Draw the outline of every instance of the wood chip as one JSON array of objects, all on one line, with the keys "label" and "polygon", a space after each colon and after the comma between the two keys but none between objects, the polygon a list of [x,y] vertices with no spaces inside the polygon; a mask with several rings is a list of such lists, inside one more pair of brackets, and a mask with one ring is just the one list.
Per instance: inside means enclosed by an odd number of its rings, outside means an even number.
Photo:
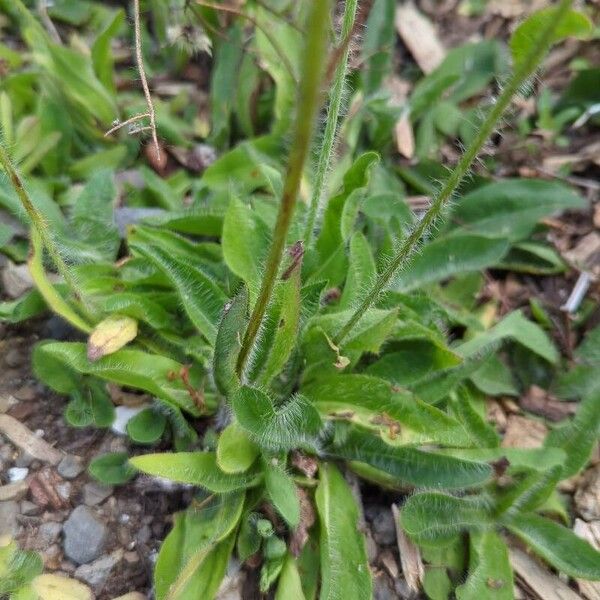
[{"label": "wood chip", "polygon": [[23,498],[30,487],[26,479],[20,481],[2,486],[0,486],[0,501],[19,500]]},{"label": "wood chip", "polygon": [[600,233],[594,231],[580,239],[576,246],[572,249],[562,255],[570,264],[579,269],[590,272],[591,275],[600,276]]},{"label": "wood chip", "polygon": [[300,555],[309,537],[308,530],[314,525],[316,518],[316,514],[310,498],[307,492],[302,488],[298,487],[297,491],[300,502],[300,522],[297,528],[293,531],[289,545],[290,552],[296,557]]},{"label": "wood chip", "polygon": [[57,473],[49,468],[45,468],[33,476],[29,482],[29,487],[34,503],[43,508],[50,506],[55,510],[59,510],[69,507],[69,502],[58,493],[57,486],[63,482]]},{"label": "wood chip", "polygon": [[549,572],[539,563],[523,551],[515,548],[510,548],[510,560],[515,572],[531,592],[533,592],[535,598],[542,600],[581,600],[579,596],[560,579]]},{"label": "wood chip", "polygon": [[0,432],[4,435],[14,444],[33,457],[41,461],[54,465],[58,464],[63,459],[63,454],[55,448],[42,439],[37,437],[33,432],[13,417],[4,414],[0,416]]},{"label": "wood chip", "polygon": [[503,433],[506,429],[507,425],[507,418],[505,413],[502,407],[498,401],[493,399],[487,399],[486,402],[486,417],[488,421],[496,425],[497,430]]},{"label": "wood chip", "polygon": [[0,414],[3,414],[7,412],[18,403],[18,400],[13,396],[9,394],[0,394]]},{"label": "wood chip", "polygon": [[409,587],[416,595],[419,591],[424,575],[424,569],[419,549],[406,535],[400,526],[399,511],[397,505],[392,504],[392,511],[394,518],[398,548],[400,555],[402,572]]},{"label": "wood chip", "polygon": [[396,123],[394,129],[394,135],[397,151],[406,158],[411,159],[414,157],[415,149],[415,142],[413,129],[408,112],[404,112],[400,118]]},{"label": "wood chip", "polygon": [[537,448],[542,447],[547,432],[547,428],[543,423],[517,415],[511,415],[508,417],[506,431],[502,443],[502,447],[527,448]]},{"label": "wood chip", "polygon": [[436,31],[430,20],[417,10],[412,2],[407,2],[397,8],[395,18],[396,29],[402,40],[409,50],[420,68],[425,74],[429,74],[438,67],[445,57],[445,50],[440,41]]},{"label": "wood chip", "polygon": [[[596,521],[594,524],[588,523],[580,519],[576,519],[573,529],[574,533],[579,537],[585,540],[596,549],[600,551],[600,521]],[[589,600],[596,600],[600,599],[600,581],[593,581],[577,579],[579,590],[582,595]],[[600,503],[600,496],[597,501]]]},{"label": "wood chip", "polygon": [[596,465],[595,467],[587,470],[579,482],[574,498],[575,505],[579,514],[588,521],[600,520],[600,465]]}]

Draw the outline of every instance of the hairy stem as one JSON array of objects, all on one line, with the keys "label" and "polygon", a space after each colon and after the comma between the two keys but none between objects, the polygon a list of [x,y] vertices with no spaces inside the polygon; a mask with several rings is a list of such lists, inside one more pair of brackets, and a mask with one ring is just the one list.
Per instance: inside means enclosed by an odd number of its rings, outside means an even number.
[{"label": "hairy stem", "polygon": [[281,201],[273,234],[273,239],[267,260],[260,290],[245,333],[237,364],[238,376],[242,375],[271,297],[284,251],[287,235],[295,207],[303,170],[310,145],[320,96],[324,57],[327,49],[327,34],[329,23],[330,0],[313,0],[308,18],[307,37],[302,69],[302,78],[300,84],[298,110],[294,138],[289,157]]},{"label": "hairy stem", "polygon": [[527,56],[522,58],[501,94],[483,121],[475,138],[462,156],[457,165],[434,198],[428,211],[406,239],[401,244],[386,267],[378,277],[372,288],[334,339],[335,344],[340,345],[366,312],[376,301],[414,252],[424,234],[428,232],[469,171],[474,161],[509,106],[513,98],[534,73],[548,51],[557,29],[563,18],[571,8],[573,0],[561,0],[552,18],[540,32],[537,42]]},{"label": "hairy stem", "polygon": [[335,72],[333,85],[330,93],[325,130],[323,134],[322,145],[320,150],[314,186],[306,222],[304,236],[305,245],[308,249],[311,245],[315,227],[320,208],[332,157],[343,98],[347,72],[347,65],[349,53],[349,45],[346,40],[352,31],[355,22],[358,0],[346,0],[341,34],[338,42],[343,45],[343,50]]},{"label": "hairy stem", "polygon": [[13,165],[11,160],[3,145],[0,143],[0,164],[7,175],[22,205],[30,219],[42,242],[57,270],[64,280],[75,298],[79,298],[80,294],[76,284],[67,265],[61,255],[49,231],[48,226],[43,217],[36,208],[28,194],[20,177]]}]

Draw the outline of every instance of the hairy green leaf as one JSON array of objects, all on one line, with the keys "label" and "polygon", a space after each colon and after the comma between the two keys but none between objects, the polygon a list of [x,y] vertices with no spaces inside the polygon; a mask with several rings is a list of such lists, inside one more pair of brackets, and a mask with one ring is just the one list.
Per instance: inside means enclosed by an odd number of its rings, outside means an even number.
[{"label": "hairy green leaf", "polygon": [[480,600],[484,598],[492,600],[513,600],[513,574],[509,560],[508,549],[502,538],[494,531],[470,533],[469,566],[469,573],[466,582],[456,588],[456,600]]},{"label": "hairy green leaf", "polygon": [[258,389],[247,386],[241,386],[233,395],[230,400],[235,417],[240,425],[260,447],[276,450],[288,450],[300,446],[315,447],[323,427],[321,418],[312,404],[303,396],[297,395],[289,399],[282,405],[276,406],[271,398],[265,393]]},{"label": "hairy green leaf", "polygon": [[[119,384],[144,390],[195,415],[199,415],[199,409],[180,376],[182,365],[166,357],[131,349],[124,349],[93,362],[88,361],[86,346],[82,343],[60,343],[52,342],[35,347],[35,360],[43,380],[55,390],[67,394],[73,389],[69,373],[73,371],[88,375],[92,375]],[[47,370],[40,372],[46,360],[52,361],[64,373],[51,373]]]},{"label": "hairy green leaf", "polygon": [[233,533],[241,517],[245,493],[235,492],[216,496],[201,505],[192,504],[187,510],[176,515],[174,527],[162,544],[154,572],[154,583],[157,600],[195,600],[199,597],[210,599],[214,597],[224,574],[235,537]]},{"label": "hairy green leaf", "polygon": [[337,468],[332,464],[323,464],[319,470],[319,483],[315,496],[320,525],[320,543],[322,582],[319,600],[346,600],[350,598],[358,600],[370,600],[372,592],[371,574],[368,563],[364,539],[358,530],[358,509],[350,488]]},{"label": "hairy green leaf", "polygon": [[278,582],[278,586],[275,595],[275,600],[306,600],[302,587],[302,582],[296,559],[292,555],[288,553],[285,559]]},{"label": "hairy green leaf", "polygon": [[131,466],[128,462],[129,458],[127,452],[120,452],[116,453],[108,453],[100,456],[92,460],[89,466],[89,472],[94,478],[102,483],[112,485],[117,485],[125,483],[131,479],[136,475],[136,469]]},{"label": "hairy green leaf", "polygon": [[255,210],[234,197],[231,201],[225,217],[222,240],[224,259],[230,269],[247,283],[250,293],[250,298],[254,300],[258,290],[263,267],[268,249],[271,235],[268,227]]},{"label": "hairy green leaf", "polygon": [[401,510],[400,521],[401,525],[408,535],[418,543],[428,545],[434,545],[448,543],[456,534],[466,530],[473,531],[484,530],[492,526],[492,520],[489,512],[482,503],[473,498],[459,498],[436,492],[427,492],[411,496],[406,502]]},{"label": "hairy green leaf", "polygon": [[427,284],[443,280],[458,274],[474,271],[479,271],[500,261],[509,249],[509,244],[506,239],[490,237],[468,233],[456,233],[437,239],[425,245],[419,253],[415,255],[398,276],[398,280],[393,287],[396,291],[410,291]]},{"label": "hairy green leaf", "polygon": [[533,550],[557,569],[572,577],[596,580],[600,579],[600,553],[584,540],[578,537],[570,530],[550,520],[533,513],[517,513],[506,520],[505,524],[509,530],[530,546]]},{"label": "hairy green leaf", "polygon": [[314,381],[302,388],[303,392],[324,415],[346,414],[351,418],[356,414],[364,422],[375,424],[391,425],[395,421],[401,425],[397,434],[399,440],[409,443],[439,443],[453,445],[470,445],[471,440],[460,423],[437,408],[427,404],[410,394],[394,391],[389,383],[379,378],[361,374],[349,374],[345,375],[334,375]]},{"label": "hairy green leaf", "polygon": [[177,257],[166,253],[160,248],[155,246],[137,245],[136,250],[151,261],[167,276],[176,289],[187,314],[200,333],[204,335],[210,343],[214,344],[217,333],[217,329],[222,309],[227,300],[226,295],[209,275],[203,272],[199,267]]},{"label": "hairy green leaf", "polygon": [[241,344],[248,319],[248,289],[244,286],[231,302],[225,306],[217,334],[213,358],[213,372],[216,385],[221,393],[228,396],[234,392],[240,384],[236,369],[238,356],[241,348]]},{"label": "hairy green leaf", "polygon": [[356,302],[361,299],[366,290],[370,289],[376,277],[376,267],[372,252],[368,242],[364,235],[360,232],[355,232],[350,241],[349,266],[348,276],[345,283],[339,306],[341,310],[351,309]]},{"label": "hairy green leaf", "polygon": [[268,385],[273,378],[282,370],[290,356],[295,345],[300,317],[301,285],[300,271],[301,267],[303,250],[301,244],[296,244],[288,250],[288,256],[283,266],[283,273],[280,280],[276,283],[270,303],[261,326],[261,331],[254,348],[249,378],[252,381],[256,381],[258,385]]},{"label": "hairy green leaf", "polygon": [[127,423],[126,427],[128,435],[134,442],[142,444],[153,444],[161,438],[164,432],[166,425],[166,419],[165,415],[151,408],[147,408],[131,418]]},{"label": "hairy green leaf", "polygon": [[376,435],[353,428],[341,442],[328,448],[328,453],[332,456],[365,463],[397,479],[416,486],[455,489],[482,485],[490,478],[492,471],[490,466],[484,463],[460,459],[414,448],[390,445]]},{"label": "hairy green leaf", "polygon": [[564,450],[567,458],[563,466],[562,479],[567,478],[576,474],[585,466],[600,435],[600,392],[596,392],[582,401],[577,412],[571,421],[565,425],[559,426],[548,434],[544,443],[546,448],[558,448]]},{"label": "hairy green leaf", "polygon": [[291,528],[296,528],[300,521],[300,502],[296,486],[293,480],[283,469],[279,464],[275,464],[266,459],[263,466],[265,484],[267,492],[275,508]]},{"label": "hairy green leaf", "polygon": [[[554,17],[558,7],[549,7],[536,12],[519,25],[511,37],[510,46],[514,64],[518,67],[540,41],[540,33]],[[583,13],[570,10],[557,26],[551,39],[547,41],[548,46],[568,37],[585,37],[592,32],[592,23]]]},{"label": "hairy green leaf", "polygon": [[538,222],[543,218],[563,210],[582,208],[585,204],[584,199],[569,188],[558,182],[530,179],[508,179],[484,185],[465,195],[453,207],[449,220],[457,226],[471,233],[499,237],[514,242],[528,237]]},{"label": "hairy green leaf", "polygon": [[196,485],[216,493],[224,493],[246,488],[255,485],[258,480],[257,475],[253,473],[236,474],[226,473],[219,468],[214,452],[183,452],[167,454],[151,454],[133,457],[129,461],[134,467],[148,474],[173,480],[178,482]]},{"label": "hairy green leaf", "polygon": [[219,437],[216,452],[217,464],[225,473],[241,473],[248,470],[255,461],[259,454],[259,447],[250,439],[246,433],[238,424],[234,422],[227,426],[221,433]]},{"label": "hairy green leaf", "polygon": [[476,335],[468,341],[464,342],[456,347],[457,353],[466,358],[471,357],[506,339],[513,340],[551,363],[556,363],[558,359],[558,353],[554,345],[545,332],[535,323],[525,318],[520,310],[513,312],[492,328],[483,333]]}]

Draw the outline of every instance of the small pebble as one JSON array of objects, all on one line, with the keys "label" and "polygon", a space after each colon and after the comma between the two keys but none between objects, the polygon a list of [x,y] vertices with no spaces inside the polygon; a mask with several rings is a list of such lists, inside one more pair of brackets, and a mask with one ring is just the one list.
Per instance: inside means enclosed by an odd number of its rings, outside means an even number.
[{"label": "small pebble", "polygon": [[50,521],[42,524],[38,529],[36,537],[36,544],[38,545],[38,549],[45,549],[58,541],[62,530],[62,524],[54,521]]},{"label": "small pebble", "polygon": [[19,349],[13,348],[6,353],[4,357],[4,362],[8,367],[15,368],[19,366],[24,362],[24,358]]},{"label": "small pebble", "polygon": [[67,482],[63,482],[55,486],[56,490],[60,497],[65,500],[69,500],[71,495],[72,489],[71,483]]},{"label": "small pebble", "polygon": [[84,466],[80,458],[72,455],[66,455],[61,461],[57,467],[58,472],[61,476],[66,479],[74,479],[83,472]]},{"label": "small pebble", "polygon": [[13,467],[7,470],[7,475],[10,483],[15,483],[24,480],[27,476],[29,472],[29,468],[17,467]]},{"label": "small pebble", "polygon": [[20,504],[20,511],[22,515],[29,516],[34,516],[39,515],[41,511],[41,507],[32,502],[26,500],[22,500]]},{"label": "small pebble", "polygon": [[0,502],[0,537],[7,535],[13,537],[17,534],[19,529],[17,519],[19,511],[19,507],[16,501],[6,501],[4,502]]},{"label": "small pebble", "polygon": [[108,529],[87,506],[78,506],[72,513],[64,525],[63,530],[65,535],[63,545],[66,556],[74,562],[79,564],[91,562],[98,558],[101,554],[104,548],[108,533]]},{"label": "small pebble", "polygon": [[15,461],[15,467],[29,467],[35,459],[32,455],[25,451],[20,451]]},{"label": "small pebble", "polygon": [[36,391],[34,386],[29,385],[25,385],[20,388],[14,392],[14,396],[17,400],[26,401],[33,401],[36,397]]},{"label": "small pebble", "polygon": [[89,506],[94,506],[100,504],[113,494],[114,488],[110,486],[103,485],[95,482],[86,483],[83,489],[83,495],[84,503]]}]

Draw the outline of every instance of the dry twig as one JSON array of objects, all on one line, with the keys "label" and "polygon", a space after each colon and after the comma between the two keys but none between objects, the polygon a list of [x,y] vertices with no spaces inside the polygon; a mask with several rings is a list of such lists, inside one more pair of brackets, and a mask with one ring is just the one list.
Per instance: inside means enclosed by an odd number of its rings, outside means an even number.
[{"label": "dry twig", "polygon": [[150,91],[145,71],[142,51],[140,5],[139,0],[134,0],[133,4],[134,12],[134,26],[135,48],[136,62],[148,110],[146,113],[136,115],[123,122],[118,122],[109,130],[104,135],[108,136],[124,127],[132,124],[144,118],[148,118],[151,125],[138,128],[133,133],[138,133],[147,131],[151,132],[158,159],[160,160],[161,154],[157,133],[155,110]]}]

